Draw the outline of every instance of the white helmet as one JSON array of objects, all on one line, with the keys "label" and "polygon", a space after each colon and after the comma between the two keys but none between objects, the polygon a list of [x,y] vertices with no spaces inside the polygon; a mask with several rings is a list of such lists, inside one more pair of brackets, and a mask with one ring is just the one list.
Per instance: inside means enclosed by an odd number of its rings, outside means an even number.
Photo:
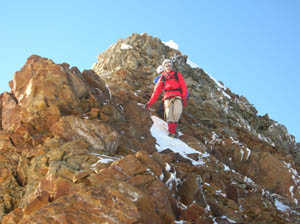
[{"label": "white helmet", "polygon": [[161,65],[159,65],[156,70],[157,73],[159,74],[163,72],[164,71],[164,67]]},{"label": "white helmet", "polygon": [[170,63],[172,65],[173,64],[171,60],[169,59],[165,59],[162,64],[162,66],[166,67],[165,66],[165,65]]}]

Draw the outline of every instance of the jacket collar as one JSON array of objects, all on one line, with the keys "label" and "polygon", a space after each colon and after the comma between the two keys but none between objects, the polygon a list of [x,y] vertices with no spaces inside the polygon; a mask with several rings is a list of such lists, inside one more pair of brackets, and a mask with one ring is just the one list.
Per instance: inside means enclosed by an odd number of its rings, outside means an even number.
[{"label": "jacket collar", "polygon": [[175,73],[174,71],[169,72],[169,73],[164,71],[163,74],[166,76],[171,75]]}]

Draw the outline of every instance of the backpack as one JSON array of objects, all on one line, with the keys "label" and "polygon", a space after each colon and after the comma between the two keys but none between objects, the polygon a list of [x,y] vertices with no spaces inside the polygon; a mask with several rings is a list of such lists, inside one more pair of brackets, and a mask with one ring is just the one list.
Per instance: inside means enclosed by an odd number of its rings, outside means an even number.
[{"label": "backpack", "polygon": [[153,79],[153,83],[156,84],[161,76],[161,74],[160,74]]}]

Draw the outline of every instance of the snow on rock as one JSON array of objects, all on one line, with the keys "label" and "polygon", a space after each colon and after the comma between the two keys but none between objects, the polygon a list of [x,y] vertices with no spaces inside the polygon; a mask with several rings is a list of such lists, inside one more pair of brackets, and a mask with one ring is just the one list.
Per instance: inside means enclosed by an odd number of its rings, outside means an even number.
[{"label": "snow on rock", "polygon": [[219,195],[220,195],[225,198],[226,196],[226,194],[221,191],[223,190],[216,190],[216,194]]},{"label": "snow on rock", "polygon": [[241,162],[243,160],[244,152],[240,147],[241,158]]},{"label": "snow on rock", "polygon": [[220,143],[222,142],[222,139],[220,138],[219,137],[213,130],[212,134],[211,139],[209,142],[209,144]]},{"label": "snow on rock", "polygon": [[171,167],[167,162],[165,168],[167,172],[170,172],[171,168]]},{"label": "snow on rock", "polygon": [[171,166],[167,163],[166,162],[166,166],[165,168],[168,173],[169,171],[170,176],[166,183],[166,184],[168,187],[170,191],[173,187],[173,182],[175,185],[175,189],[177,189],[177,186],[181,183],[182,183],[181,179],[176,176],[177,174],[175,168],[172,172],[171,170]]},{"label": "snow on rock", "polygon": [[121,48],[121,50],[126,50],[134,48],[133,47],[127,44],[122,43]]},{"label": "snow on rock", "polygon": [[[178,153],[183,157],[191,161],[193,165],[199,165],[201,166],[205,164],[205,161],[202,159],[210,156],[209,155],[208,153],[202,153],[190,147],[185,143],[179,139],[176,139],[168,136],[168,130],[167,123],[159,118],[155,116],[152,116],[153,124],[150,130],[152,134],[152,135],[156,140],[156,149],[160,152],[166,149],[169,149],[176,153]],[[188,158],[188,154],[198,154],[198,161],[194,160],[189,157]]]},{"label": "snow on rock", "polygon": [[92,165],[92,167],[94,167],[98,165],[100,163],[108,163],[113,162],[121,159],[117,157],[115,157],[104,155],[99,154],[95,153],[90,153],[93,155],[97,156],[98,160],[95,164]]},{"label": "snow on rock", "polygon": [[187,222],[183,220],[179,220],[174,222],[177,224],[183,224],[187,223]]},{"label": "snow on rock", "polygon": [[231,223],[235,223],[237,222],[231,219],[226,216],[222,216],[221,218],[227,220]]},{"label": "snow on rock", "polygon": [[293,185],[289,187],[289,190],[291,197],[296,205],[298,205],[298,201],[294,196],[294,191],[296,191],[300,188],[296,186],[299,186],[300,182],[300,176],[297,171],[297,170],[293,168],[291,163],[288,163],[283,161],[284,166],[289,170],[289,173],[291,173],[292,179],[294,183],[295,186],[293,186]]},{"label": "snow on rock", "polygon": [[174,40],[170,40],[166,42],[163,42],[165,45],[176,50],[180,49],[179,48],[178,44],[173,41]]},{"label": "snow on rock", "polygon": [[257,135],[259,139],[268,143],[274,147],[275,147],[275,145],[273,141],[271,139],[264,136],[260,134]]},{"label": "snow on rock", "polygon": [[193,68],[200,68],[200,66],[199,66],[195,63],[188,59],[187,60],[187,64],[191,66]]},{"label": "snow on rock", "polygon": [[215,77],[209,76],[212,80],[216,83],[218,91],[222,92],[222,93],[226,98],[231,99],[231,95],[230,97],[224,90],[226,90],[226,87],[214,78]]},{"label": "snow on rock", "polygon": [[251,154],[251,150],[247,147],[246,148],[247,152],[247,156],[246,160],[248,160]]},{"label": "snow on rock", "polygon": [[290,209],[290,207],[286,205],[279,201],[280,200],[275,199],[275,205],[277,209],[283,212],[289,211]]},{"label": "snow on rock", "polygon": [[160,178],[160,179],[162,182],[164,178],[164,174],[162,173],[159,178]]},{"label": "snow on rock", "polygon": [[246,151],[245,161],[246,160],[248,160],[251,154],[251,149],[250,149],[241,143],[240,144],[239,140],[236,140],[232,137],[230,137],[231,140],[233,144],[235,144],[239,146],[240,146],[241,162],[244,158],[244,155]]},{"label": "snow on rock", "polygon": [[230,171],[230,168],[225,164],[223,164],[224,168],[224,171]]}]

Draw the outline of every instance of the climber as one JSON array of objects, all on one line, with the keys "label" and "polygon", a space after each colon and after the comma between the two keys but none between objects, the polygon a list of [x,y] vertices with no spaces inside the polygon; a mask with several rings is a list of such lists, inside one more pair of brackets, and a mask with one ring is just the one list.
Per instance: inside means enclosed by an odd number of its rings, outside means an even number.
[{"label": "climber", "polygon": [[174,137],[178,137],[177,128],[177,124],[180,118],[183,108],[187,103],[187,90],[185,82],[181,73],[174,71],[174,67],[172,61],[169,59],[165,59],[162,64],[164,70],[157,83],[155,86],[153,93],[150,99],[146,104],[146,108],[149,109],[155,102],[160,95],[164,89],[164,94],[163,98],[164,104],[165,115],[168,126],[169,136]]}]

